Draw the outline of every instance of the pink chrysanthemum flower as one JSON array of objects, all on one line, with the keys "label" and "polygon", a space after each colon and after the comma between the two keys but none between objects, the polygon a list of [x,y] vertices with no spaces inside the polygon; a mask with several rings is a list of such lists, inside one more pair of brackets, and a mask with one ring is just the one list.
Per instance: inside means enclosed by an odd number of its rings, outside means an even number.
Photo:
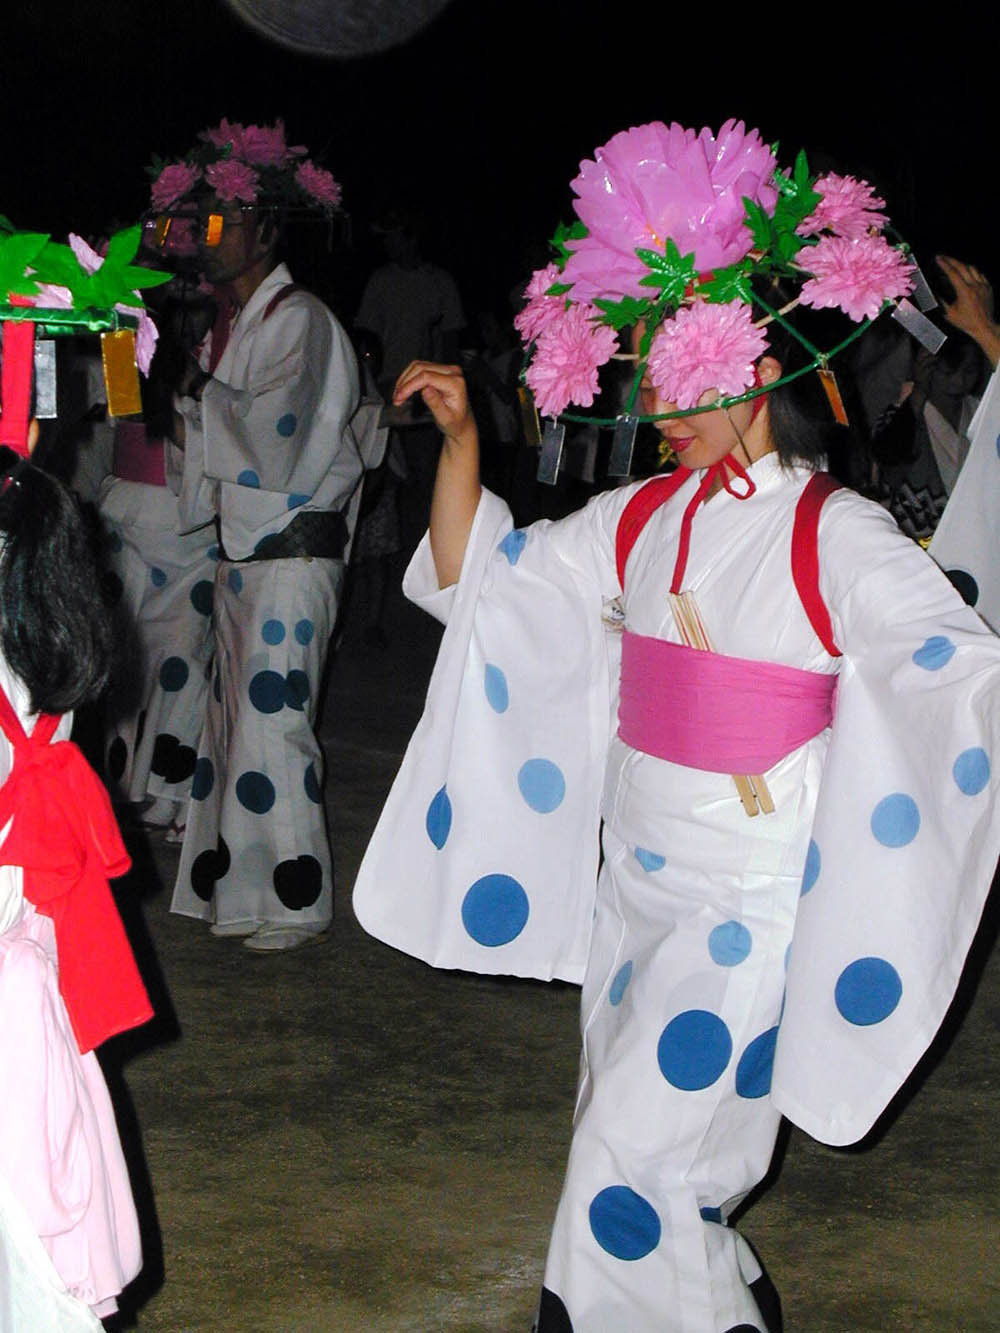
[{"label": "pink chrysanthemum flower", "polygon": [[771,213],[778,195],[771,182],[777,161],[756,130],[746,132],[743,123],[729,120],[714,137],[707,128],[696,134],[694,130],[656,122],[619,133],[595,153],[595,160],[585,160],[572,187],[577,196],[575,211],[588,230],[587,238],[567,243],[573,252],[562,274],[565,281],[574,283],[573,299],[591,301],[597,297],[648,296],[640,281],[649,272],[635,252],[638,247],[664,252],[667,238],[673,239],[682,255],[694,252],[698,272],[733,264],[749,252],[753,237],[744,222],[744,197],[749,197]]},{"label": "pink chrysanthemum flower", "polygon": [[340,186],[330,172],[316,165],[308,159],[296,166],[295,177],[297,184],[312,198],[326,208],[332,209],[339,206],[342,192]]},{"label": "pink chrysanthemum flower", "polygon": [[803,304],[819,308],[838,307],[855,321],[875,318],[885,301],[902,297],[913,290],[913,265],[881,236],[865,236],[856,240],[835,236],[825,236],[813,247],[803,248],[796,257],[798,264],[812,275],[803,285],[800,296]]},{"label": "pink chrysanthemum flower", "polygon": [[165,167],[152,185],[151,194],[152,207],[157,210],[168,208],[188,193],[198,181],[200,174],[198,167],[182,163],[174,163]]},{"label": "pink chrysanthemum flower", "polygon": [[259,179],[256,171],[245,162],[230,157],[205,167],[205,178],[218,198],[224,202],[240,202],[251,204],[256,201]]},{"label": "pink chrysanthemum flower", "polygon": [[814,212],[797,227],[797,235],[808,236],[826,231],[851,239],[859,239],[867,235],[873,227],[881,231],[888,220],[887,215],[878,210],[885,208],[885,201],[875,194],[873,187],[868,182],[852,177],[830,173],[817,179],[814,188],[822,197]]},{"label": "pink chrysanthemum flower", "polygon": [[245,161],[256,166],[268,166],[285,167],[293,157],[302,156],[306,151],[303,146],[292,147],[286,143],[284,122],[279,119],[273,127],[252,125],[245,128],[242,133],[239,154]]},{"label": "pink chrysanthemum flower", "polygon": [[555,284],[562,280],[557,264],[551,263],[544,268],[534,272],[525,290],[526,303],[514,319],[514,325],[526,346],[536,339],[548,324],[559,317],[561,311],[565,309],[565,296],[549,296],[545,293]]},{"label": "pink chrysanthemum flower", "polygon": [[706,390],[715,389],[724,397],[738,395],[754,384],[754,364],[768,346],[765,332],[754,325],[750,307],[740,302],[716,305],[698,300],[694,305],[681,307],[674,318],[664,322],[654,335],[647,364],[647,374],[661,396],[681,409],[693,408]]},{"label": "pink chrysanthemum flower", "polygon": [[243,137],[246,129],[242,124],[235,122],[229,122],[227,118],[223,118],[217,127],[210,128],[199,133],[198,137],[208,143],[221,150],[230,147],[236,155],[243,156]]},{"label": "pink chrysanthemum flower", "polygon": [[534,394],[539,413],[544,416],[556,416],[572,403],[582,407],[590,407],[599,387],[598,368],[608,361],[617,347],[617,336],[611,328],[593,322],[598,313],[592,306],[572,305],[546,327],[537,339],[534,358],[524,377]]}]

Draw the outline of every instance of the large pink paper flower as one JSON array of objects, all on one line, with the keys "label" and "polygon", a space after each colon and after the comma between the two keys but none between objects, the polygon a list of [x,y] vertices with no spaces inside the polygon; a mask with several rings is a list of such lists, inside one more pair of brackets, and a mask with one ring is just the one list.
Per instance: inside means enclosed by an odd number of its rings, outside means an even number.
[{"label": "large pink paper flower", "polygon": [[243,137],[245,133],[245,128],[242,124],[235,122],[229,122],[227,118],[223,118],[217,127],[213,127],[201,132],[198,137],[220,150],[231,146],[234,155],[243,156]]},{"label": "large pink paper flower", "polygon": [[303,156],[306,151],[304,146],[290,146],[286,143],[284,122],[279,119],[273,127],[252,125],[245,128],[242,133],[240,156],[252,165],[284,167],[294,158]]},{"label": "large pink paper flower", "polygon": [[825,236],[814,246],[799,251],[795,261],[812,275],[803,285],[800,296],[803,304],[819,308],[838,307],[856,321],[875,318],[885,301],[904,296],[913,290],[913,264],[881,236],[865,236],[856,240],[835,236]]},{"label": "large pink paper flower", "polygon": [[157,210],[166,209],[183,197],[193,188],[200,176],[199,168],[185,163],[174,163],[165,167],[152,185],[151,194],[152,207]]},{"label": "large pink paper flower", "polygon": [[259,179],[255,170],[246,163],[230,157],[208,165],[205,169],[205,179],[222,202],[235,202],[239,201],[249,204],[256,202]]},{"label": "large pink paper flower", "polygon": [[574,283],[573,299],[591,301],[598,297],[644,296],[650,293],[639,282],[649,271],[635,253],[637,247],[664,251],[667,238],[673,239],[682,255],[693,252],[699,273],[736,262],[750,250],[753,237],[744,222],[744,195],[772,212],[778,195],[771,182],[777,162],[755,129],[747,133],[742,122],[729,120],[715,137],[706,127],[699,135],[692,130],[656,122],[620,132],[595,153],[595,160],[582,161],[578,178],[571,184],[577,196],[575,211],[588,230],[587,238],[567,243],[573,252],[563,272],[564,281]]},{"label": "large pink paper flower", "polygon": [[830,173],[817,179],[814,188],[821,196],[821,200],[812,214],[797,227],[797,235],[808,236],[827,230],[839,236],[856,239],[866,236],[873,227],[881,231],[889,218],[879,210],[885,207],[885,201],[875,194],[873,187],[868,182],[851,177]]},{"label": "large pink paper flower", "polygon": [[617,346],[617,336],[611,328],[593,322],[598,313],[593,307],[576,304],[562,311],[559,318],[550,322],[538,337],[533,360],[524,376],[534,394],[539,413],[544,416],[556,416],[571,403],[584,407],[590,406],[599,387],[598,368],[609,360]]},{"label": "large pink paper flower", "polygon": [[315,165],[312,161],[307,159],[296,167],[295,178],[298,185],[313,199],[325,207],[331,209],[339,206],[341,198],[341,188],[330,172]]},{"label": "large pink paper flower", "polygon": [[740,302],[717,305],[697,300],[693,305],[681,307],[673,318],[664,322],[654,335],[647,364],[649,378],[662,397],[683,410],[696,406],[704,392],[713,388],[725,397],[738,395],[754,384],[754,364],[768,346],[765,332],[754,325],[750,307]]},{"label": "large pink paper flower", "polygon": [[551,263],[544,268],[534,272],[525,290],[526,303],[514,319],[514,325],[520,334],[524,345],[528,346],[554,320],[558,319],[566,304],[566,296],[550,296],[545,293],[555,284],[562,280],[557,264]]}]

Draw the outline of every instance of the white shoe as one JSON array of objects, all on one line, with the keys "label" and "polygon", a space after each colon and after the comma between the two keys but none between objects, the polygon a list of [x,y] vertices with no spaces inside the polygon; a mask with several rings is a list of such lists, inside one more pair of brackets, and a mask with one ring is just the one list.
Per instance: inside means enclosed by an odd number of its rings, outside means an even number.
[{"label": "white shoe", "polygon": [[224,938],[252,936],[260,927],[260,923],[252,920],[245,920],[212,924],[209,928],[211,934],[216,937]]},{"label": "white shoe", "polygon": [[329,927],[320,924],[293,926],[270,924],[263,924],[258,930],[243,941],[245,947],[254,951],[262,952],[285,951],[318,941]]}]

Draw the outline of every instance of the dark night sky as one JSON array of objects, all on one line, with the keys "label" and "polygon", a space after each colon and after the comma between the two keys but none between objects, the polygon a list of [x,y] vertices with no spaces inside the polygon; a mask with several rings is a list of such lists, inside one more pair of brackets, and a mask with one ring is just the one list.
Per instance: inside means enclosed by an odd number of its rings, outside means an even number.
[{"label": "dark night sky", "polygon": [[993,83],[985,33],[953,43],[941,20],[923,32],[848,8],[771,5],[699,29],[694,20],[722,10],[643,3],[603,7],[602,17],[581,18],[580,6],[539,0],[453,0],[440,19],[404,47],[353,61],[304,57],[265,41],[246,28],[217,0],[29,1],[4,17],[4,88],[9,134],[0,207],[20,226],[90,232],[135,217],[147,201],[144,166],[154,150],[169,156],[186,150],[198,130],[222,118],[261,122],[284,116],[293,142],[305,142],[340,179],[361,245],[353,261],[358,282],[373,256],[365,241],[367,219],[399,191],[419,203],[432,219],[433,255],[456,270],[471,300],[494,299],[518,277],[523,248],[570,214],[568,185],[579,161],[619,128],[656,118],[697,126],[737,115],[781,143],[783,162],[801,145],[877,182],[890,199],[890,215],[923,255],[949,249],[992,269]]}]

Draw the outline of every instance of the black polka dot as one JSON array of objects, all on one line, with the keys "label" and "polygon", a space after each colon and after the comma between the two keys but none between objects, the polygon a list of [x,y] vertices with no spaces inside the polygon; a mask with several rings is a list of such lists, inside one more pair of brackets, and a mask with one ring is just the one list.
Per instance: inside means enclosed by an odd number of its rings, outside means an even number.
[{"label": "black polka dot", "polygon": [[945,570],[946,575],[966,603],[971,606],[975,606],[979,598],[979,587],[975,578],[967,571],[960,569]]},{"label": "black polka dot", "polygon": [[231,861],[228,846],[220,835],[216,849],[206,849],[197,856],[191,866],[191,887],[195,894],[204,901],[209,902],[213,895],[216,881],[221,878],[228,872]]},{"label": "black polka dot", "polygon": [[110,744],[107,754],[107,768],[110,778],[116,781],[120,779],[124,773],[128,756],[127,746],[123,738],[118,735]]},{"label": "black polka dot", "polygon": [[731,1327],[724,1332],[726,1333],[762,1333],[758,1326],[747,1323],[742,1323]]},{"label": "black polka dot", "polygon": [[178,738],[168,733],[159,733],[155,739],[151,764],[151,771],[173,785],[184,781],[194,774],[197,757],[195,749],[180,744]]},{"label": "black polka dot", "polygon": [[322,871],[319,861],[311,855],[302,855],[297,858],[284,861],[276,866],[273,873],[273,882],[276,894],[283,905],[291,910],[300,910],[315,904],[322,890]]},{"label": "black polka dot", "polygon": [[573,1327],[565,1306],[560,1298],[550,1290],[542,1288],[538,1317],[534,1333],[573,1333]]}]

